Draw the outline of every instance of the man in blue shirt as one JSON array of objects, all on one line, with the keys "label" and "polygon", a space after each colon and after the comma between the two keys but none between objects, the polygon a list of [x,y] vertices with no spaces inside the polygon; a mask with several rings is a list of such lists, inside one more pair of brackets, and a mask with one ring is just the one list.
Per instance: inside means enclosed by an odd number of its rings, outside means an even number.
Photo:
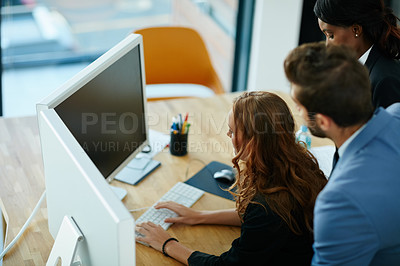
[{"label": "man in blue shirt", "polygon": [[310,130],[315,136],[332,138],[338,150],[339,158],[326,186],[317,198],[314,211],[314,250],[313,265],[400,265],[400,116],[400,103],[395,103],[386,109],[380,108],[373,112],[371,101],[371,92],[367,69],[359,63],[355,54],[348,48],[340,46],[325,46],[322,42],[303,45],[293,50],[286,59],[284,65],[286,74],[292,86],[291,94]]}]

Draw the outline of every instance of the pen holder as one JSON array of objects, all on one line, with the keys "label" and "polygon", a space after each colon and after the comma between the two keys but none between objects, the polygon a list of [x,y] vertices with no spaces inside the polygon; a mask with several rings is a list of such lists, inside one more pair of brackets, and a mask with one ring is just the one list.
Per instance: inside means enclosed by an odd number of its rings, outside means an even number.
[{"label": "pen holder", "polygon": [[170,134],[171,138],[170,139],[170,146],[169,144],[170,152],[171,154],[177,156],[183,156],[187,154],[188,142],[188,134],[186,133],[184,134],[171,132]]}]

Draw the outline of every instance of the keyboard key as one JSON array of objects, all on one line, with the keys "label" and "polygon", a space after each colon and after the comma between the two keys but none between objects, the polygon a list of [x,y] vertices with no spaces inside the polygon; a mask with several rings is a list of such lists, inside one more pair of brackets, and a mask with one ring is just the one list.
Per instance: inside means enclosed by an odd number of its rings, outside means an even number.
[{"label": "keyboard key", "polygon": [[[154,207],[157,203],[165,201],[173,201],[183,205],[187,207],[191,207],[195,202],[197,202],[204,193],[204,191],[182,182],[179,182],[167,192],[151,207],[136,220],[136,225],[145,222],[150,221],[161,226],[166,231],[171,225],[171,223],[165,223],[164,220],[171,217],[177,217],[178,215],[174,212],[170,210],[166,209],[155,209]],[[141,236],[141,234],[136,231],[136,236]],[[139,243],[146,245],[148,245],[140,241]]]}]

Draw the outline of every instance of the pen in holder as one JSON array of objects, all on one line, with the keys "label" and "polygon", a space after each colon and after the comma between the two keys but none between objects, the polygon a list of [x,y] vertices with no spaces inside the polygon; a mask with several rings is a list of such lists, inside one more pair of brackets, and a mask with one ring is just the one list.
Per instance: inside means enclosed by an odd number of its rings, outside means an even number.
[{"label": "pen in holder", "polygon": [[184,120],[183,121],[182,117],[180,113],[178,116],[173,118],[173,122],[171,127],[170,138],[170,146],[169,144],[170,152],[171,154],[177,156],[183,156],[187,154],[188,148],[188,133],[190,125],[187,121],[188,117],[187,113],[186,116]]}]

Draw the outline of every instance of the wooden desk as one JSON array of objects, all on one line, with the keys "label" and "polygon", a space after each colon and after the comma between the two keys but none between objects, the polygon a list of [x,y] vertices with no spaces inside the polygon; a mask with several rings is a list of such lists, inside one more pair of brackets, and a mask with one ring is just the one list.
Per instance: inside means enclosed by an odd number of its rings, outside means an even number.
[{"label": "wooden desk", "polygon": [[[231,107],[232,100],[237,94],[228,94],[206,99],[192,99],[152,102],[148,104],[150,128],[168,133],[171,119],[177,114],[189,112],[189,119],[192,124],[189,136],[189,152],[187,156],[181,157],[175,157],[170,155],[166,148],[154,158],[162,162],[162,166],[136,186],[132,186],[115,181],[111,183],[116,186],[125,188],[129,193],[123,201],[128,209],[133,209],[151,205],[157,200],[177,182],[186,180],[208,163],[214,160],[230,164],[232,153],[231,140],[226,136],[227,128],[227,114]],[[7,244],[13,239],[27,219],[45,189],[40,145],[36,117],[22,117],[20,118],[0,118],[0,197],[3,201],[10,220]],[[4,259],[4,266],[19,265],[45,265],[54,241],[48,230],[46,203],[43,203],[38,213],[27,230],[18,242],[9,252]],[[210,226],[206,225],[196,226],[173,225],[168,231],[184,244],[193,249],[217,255],[229,249],[232,241],[240,235],[240,228],[225,226]],[[180,265],[174,259],[164,257],[161,253],[137,243],[136,254],[136,265]],[[234,208],[234,202],[207,193],[192,207],[196,209],[209,209]],[[332,144],[330,141],[313,138],[313,146]],[[280,94],[292,108],[295,105],[287,94]],[[295,120],[300,121],[299,116],[295,114]],[[134,213],[136,219],[142,213]],[[298,112],[293,108],[293,113]]]}]

